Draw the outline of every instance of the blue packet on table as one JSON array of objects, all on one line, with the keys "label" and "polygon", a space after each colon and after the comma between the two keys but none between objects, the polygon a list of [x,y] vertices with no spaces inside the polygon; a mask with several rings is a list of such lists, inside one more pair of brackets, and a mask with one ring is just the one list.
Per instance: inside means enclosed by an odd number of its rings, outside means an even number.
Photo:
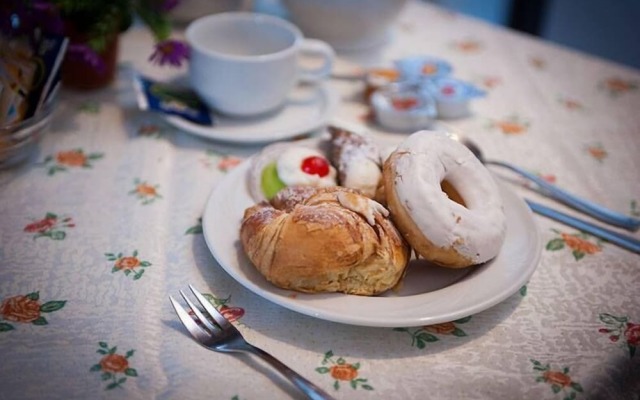
[{"label": "blue packet on table", "polygon": [[214,125],[214,119],[208,108],[197,95],[197,94],[188,88],[166,83],[157,82],[137,74],[134,78],[134,86],[136,90],[137,103],[140,109],[154,111],[163,114],[177,116],[197,124],[210,126]]}]

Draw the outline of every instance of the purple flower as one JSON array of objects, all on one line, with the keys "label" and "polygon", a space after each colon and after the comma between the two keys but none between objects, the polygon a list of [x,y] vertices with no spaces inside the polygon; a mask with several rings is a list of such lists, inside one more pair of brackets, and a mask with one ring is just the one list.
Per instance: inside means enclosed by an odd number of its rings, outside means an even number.
[{"label": "purple flower", "polygon": [[169,64],[176,67],[180,67],[183,61],[189,60],[189,47],[185,42],[169,39],[167,40],[161,41],[156,44],[153,54],[149,57],[149,61],[157,65],[161,65]]}]

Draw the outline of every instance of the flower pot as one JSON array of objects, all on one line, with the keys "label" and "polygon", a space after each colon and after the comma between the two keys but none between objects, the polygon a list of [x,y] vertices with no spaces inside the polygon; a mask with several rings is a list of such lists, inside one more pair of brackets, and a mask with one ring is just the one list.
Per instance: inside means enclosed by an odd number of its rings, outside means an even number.
[{"label": "flower pot", "polygon": [[101,52],[93,53],[87,52],[87,43],[85,35],[77,32],[72,28],[67,28],[66,33],[69,38],[69,43],[66,55],[61,68],[61,76],[62,84],[67,88],[79,90],[94,90],[106,87],[113,81],[117,70],[118,46],[119,38],[118,34],[114,34],[106,39],[106,44]]}]

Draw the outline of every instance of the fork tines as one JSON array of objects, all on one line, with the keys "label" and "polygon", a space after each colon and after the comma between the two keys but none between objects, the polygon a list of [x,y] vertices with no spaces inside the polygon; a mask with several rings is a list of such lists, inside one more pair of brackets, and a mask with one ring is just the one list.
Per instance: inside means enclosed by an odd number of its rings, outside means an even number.
[{"label": "fork tines", "polygon": [[[181,289],[180,292],[181,295],[194,315],[195,319],[171,296],[169,296],[171,302],[180,320],[191,334],[198,340],[207,340],[213,332],[233,328],[232,324],[197,290],[192,285],[188,285],[191,291],[199,303],[200,307],[196,306]],[[199,322],[210,331],[208,332],[201,327],[198,323]],[[214,325],[211,319],[215,321]]]}]

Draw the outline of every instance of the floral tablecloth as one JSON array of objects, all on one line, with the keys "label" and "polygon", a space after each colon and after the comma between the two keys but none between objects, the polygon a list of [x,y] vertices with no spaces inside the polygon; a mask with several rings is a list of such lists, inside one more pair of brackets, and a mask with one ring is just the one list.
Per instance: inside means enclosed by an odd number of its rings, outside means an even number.
[{"label": "floral tablecloth", "polygon": [[[152,67],[146,60],[152,41],[146,33],[132,28],[121,39],[119,79],[110,89],[91,93],[62,92],[51,129],[27,164],[0,173],[0,399],[72,398],[251,399],[299,397],[299,393],[263,364],[249,357],[210,353],[191,340],[176,318],[167,297],[194,283],[248,338],[340,399],[453,399],[639,399],[640,385],[640,260],[637,255],[536,215],[543,246],[541,260],[530,281],[505,301],[485,311],[455,321],[423,327],[372,328],[328,322],[290,311],[260,298],[230,278],[215,261],[204,242],[200,220],[208,195],[224,175],[259,147],[244,147],[205,140],[175,129],[158,116],[137,110],[130,77],[133,69],[162,80],[185,72]],[[514,162],[573,192],[630,215],[640,216],[640,72],[581,54],[422,3],[411,2],[403,12],[384,46],[365,52],[339,55],[344,65],[379,66],[405,56],[425,54],[444,58],[454,66],[456,76],[484,88],[489,95],[473,103],[473,116],[446,124],[477,141],[491,158]],[[334,119],[367,125],[368,111],[359,96],[362,83],[336,79],[329,84],[343,96]],[[538,194],[517,177],[495,170],[519,194],[572,213]],[[374,136],[393,135],[369,124]]]}]

